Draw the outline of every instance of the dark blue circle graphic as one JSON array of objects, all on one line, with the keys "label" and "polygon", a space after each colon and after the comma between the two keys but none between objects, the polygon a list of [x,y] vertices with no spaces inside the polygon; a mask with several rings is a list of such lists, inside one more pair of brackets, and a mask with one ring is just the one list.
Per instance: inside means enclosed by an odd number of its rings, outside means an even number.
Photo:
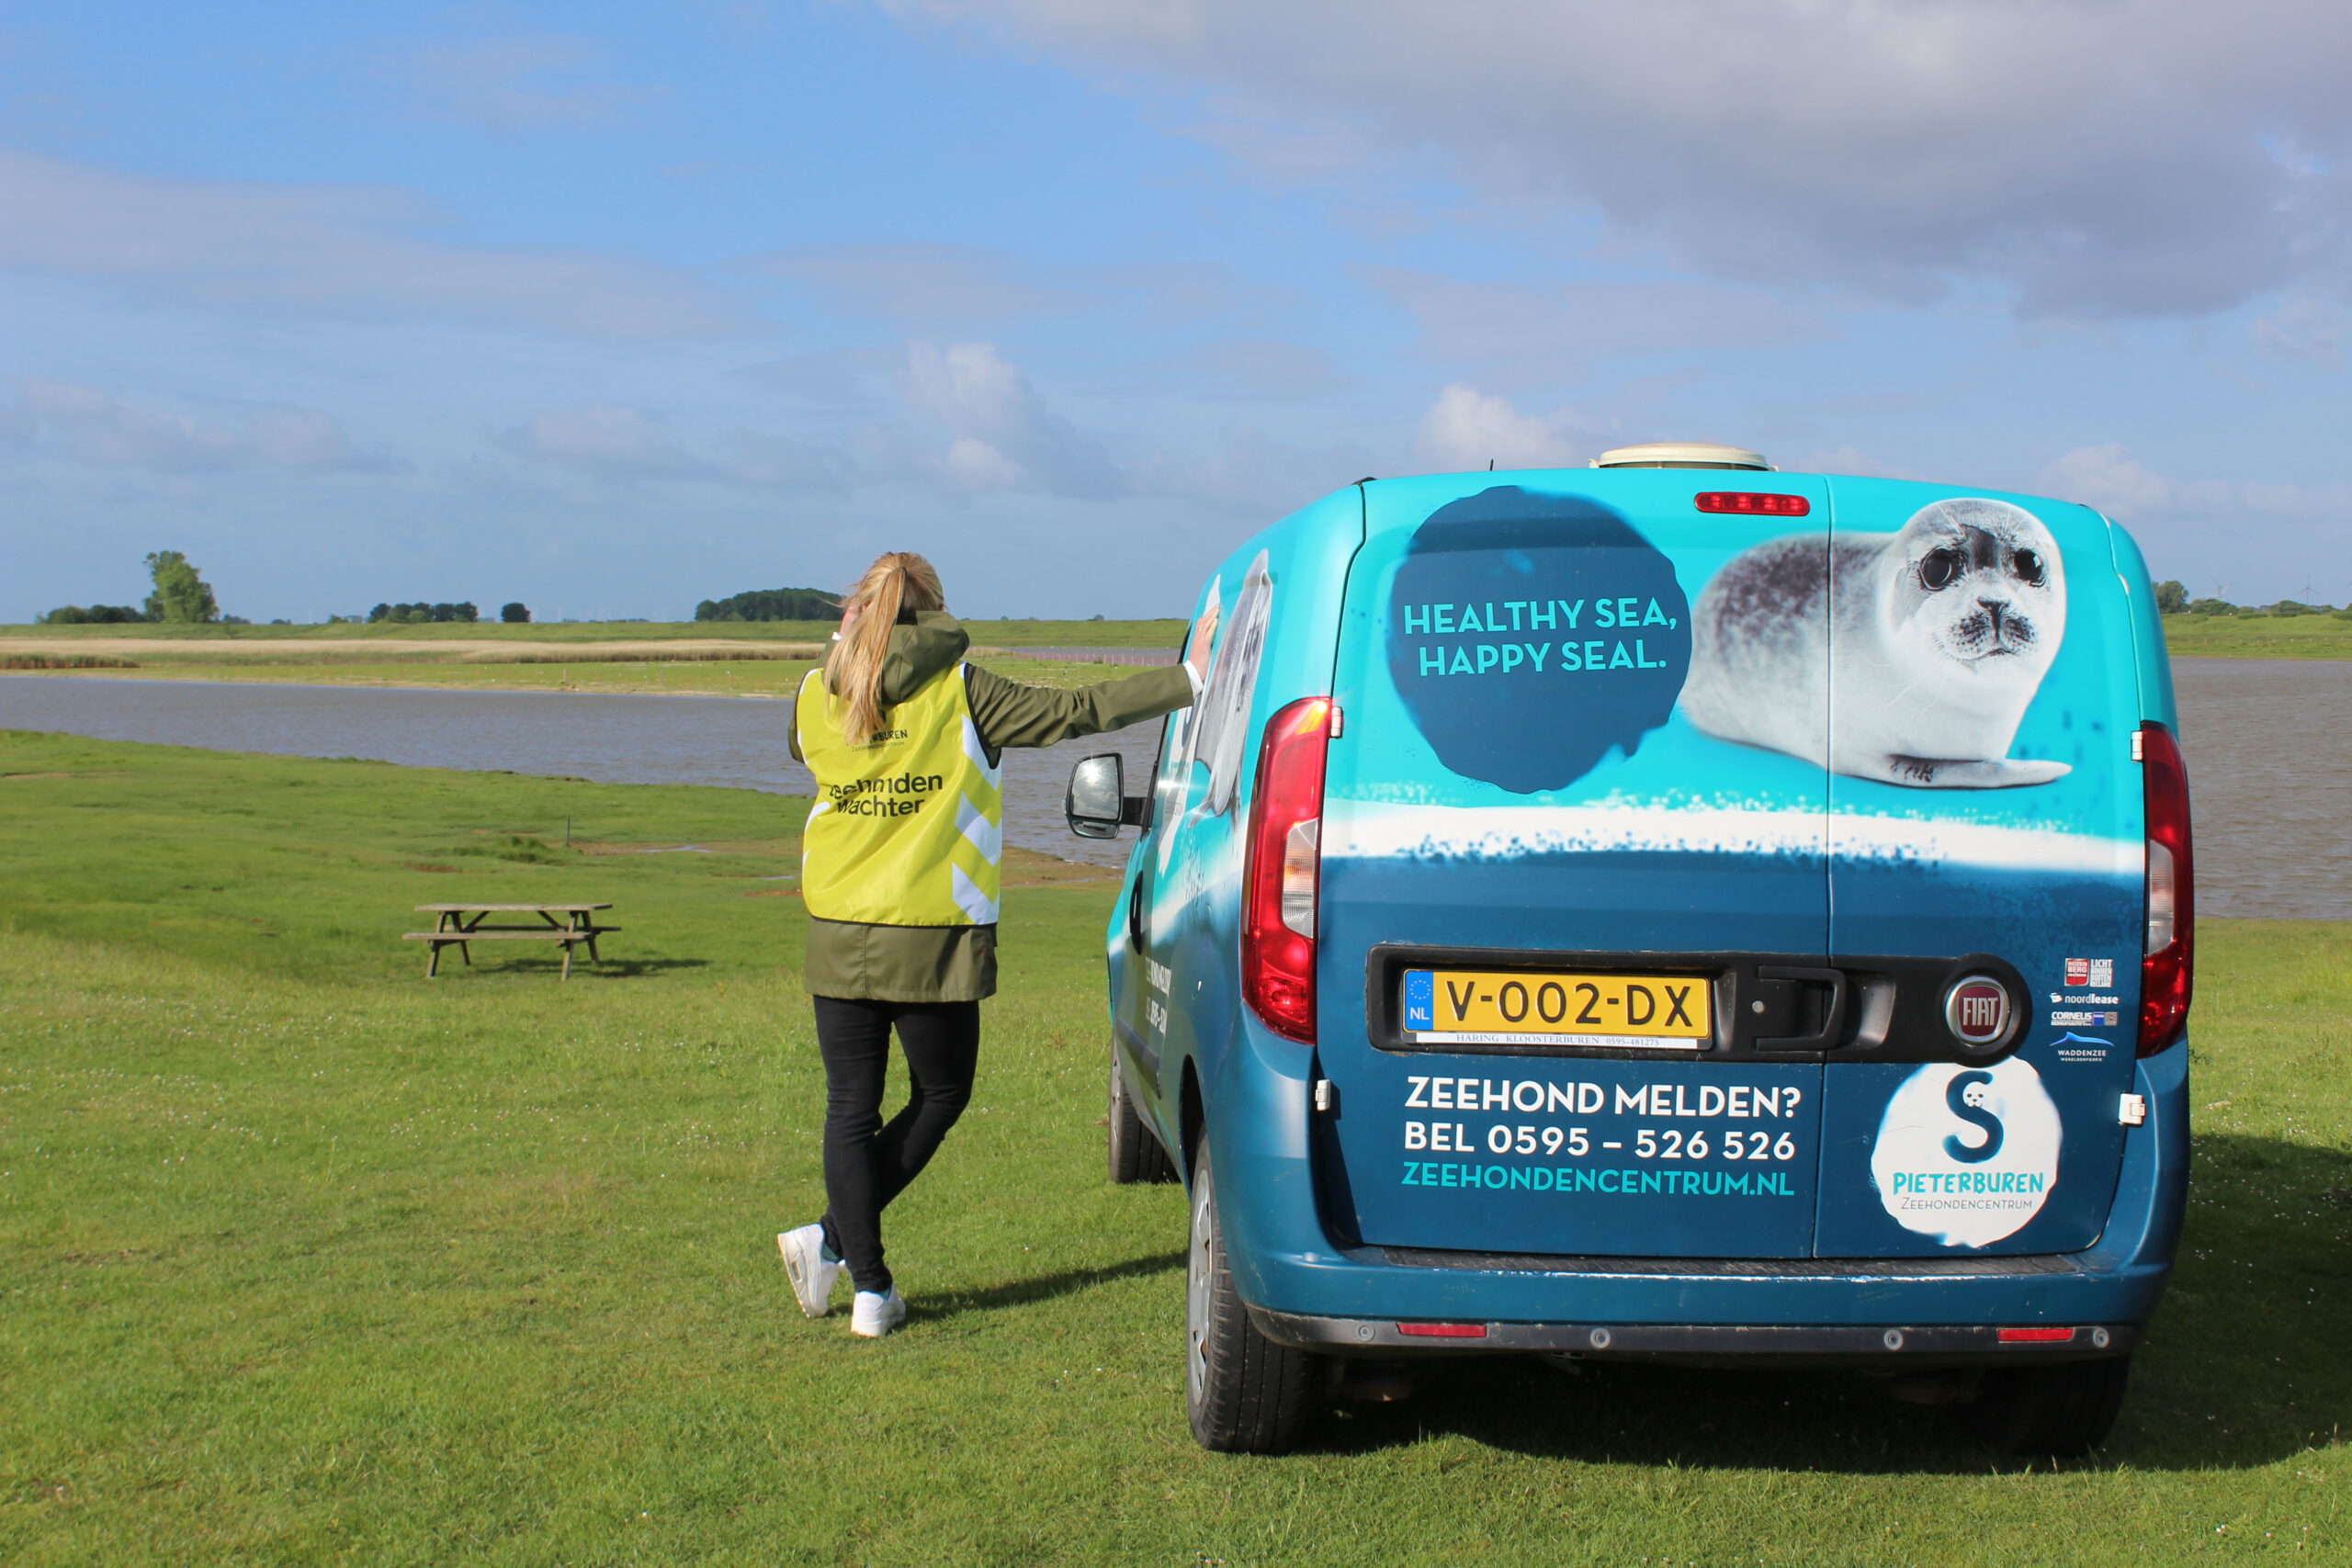
[{"label": "dark blue circle graphic", "polygon": [[1537,494],[1501,485],[1439,508],[1418,527],[1392,580],[1386,629],[1391,673],[1414,722],[1448,769],[1521,795],[1564,787],[1591,771],[1614,747],[1629,757],[1669,716],[1687,675],[1690,651],[1690,606],[1670,562],[1616,512],[1585,498]]}]

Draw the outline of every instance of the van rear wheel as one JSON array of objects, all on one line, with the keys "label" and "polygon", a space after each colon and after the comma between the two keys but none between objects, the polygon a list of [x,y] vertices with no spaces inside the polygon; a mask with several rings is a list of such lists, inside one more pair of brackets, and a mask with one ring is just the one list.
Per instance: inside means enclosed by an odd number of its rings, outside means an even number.
[{"label": "van rear wheel", "polygon": [[2095,1447],[2107,1438],[2120,1410],[2129,1372],[2128,1355],[2095,1360],[1997,1368],[1984,1373],[1977,1399],[1955,1410],[1961,1422],[1984,1441],[2017,1454],[2074,1456]]},{"label": "van rear wheel", "polygon": [[1110,1179],[1115,1184],[1166,1183],[1178,1179],[1174,1163],[1143,1120],[1135,1099],[1127,1088],[1114,1045],[1109,1077],[1108,1131],[1108,1164]]},{"label": "van rear wheel", "polygon": [[1296,1446],[1304,1425],[1312,1358],[1305,1352],[1272,1342],[1257,1330],[1233,1283],[1217,1216],[1210,1155],[1205,1138],[1201,1143],[1193,1175],[1186,1301],[1187,1405],[1193,1433],[1203,1447],[1216,1452],[1285,1453]]}]

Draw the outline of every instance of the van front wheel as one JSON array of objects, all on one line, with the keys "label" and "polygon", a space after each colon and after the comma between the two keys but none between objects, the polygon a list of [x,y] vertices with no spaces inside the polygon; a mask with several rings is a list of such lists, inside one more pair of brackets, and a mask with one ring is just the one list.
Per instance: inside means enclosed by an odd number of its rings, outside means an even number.
[{"label": "van front wheel", "polygon": [[1284,1453],[1295,1447],[1304,1425],[1310,1356],[1268,1339],[1255,1327],[1234,1285],[1217,1217],[1210,1152],[1204,1138],[1198,1152],[1193,1184],[1186,1306],[1187,1404],[1192,1431],[1204,1448],[1219,1452]]},{"label": "van front wheel", "polygon": [[1177,1180],[1175,1166],[1143,1120],[1135,1099],[1125,1084],[1117,1052],[1114,1046],[1109,1078],[1108,1116],[1108,1161],[1110,1179],[1115,1184],[1162,1183]]},{"label": "van front wheel", "polygon": [[2081,1453],[2103,1442],[2118,1416],[2125,1393],[2130,1359],[2129,1356],[2037,1366],[2012,1366],[1986,1371],[1977,1399],[1955,1411],[1963,1425],[1985,1442],[2018,1454],[2066,1456]]}]

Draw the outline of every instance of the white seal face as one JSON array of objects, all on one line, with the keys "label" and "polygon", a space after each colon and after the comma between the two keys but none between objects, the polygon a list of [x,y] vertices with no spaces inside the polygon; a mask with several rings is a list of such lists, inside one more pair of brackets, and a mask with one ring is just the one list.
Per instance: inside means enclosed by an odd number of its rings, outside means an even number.
[{"label": "white seal face", "polygon": [[2031,1064],[2014,1055],[1988,1067],[1953,1062],[1924,1066],[1905,1081],[1887,1104],[1872,1151],[1871,1172],[1882,1206],[1903,1227],[1951,1247],[1983,1247],[2014,1235],[2042,1210],[2058,1174],[2062,1136],[2060,1115]]},{"label": "white seal face", "polygon": [[2064,626],[2065,593],[2055,542],[2040,520],[2014,505],[1987,499],[1939,502],[1915,514],[1882,554],[1882,592],[1895,642],[1924,639],[1928,649],[1912,648],[1915,658],[1939,658],[1968,669],[1974,679],[2030,696],[2053,657]]},{"label": "white seal face", "polygon": [[2044,783],[2072,771],[2063,762],[2011,760],[2006,755],[2064,636],[2066,596],[2059,548],[2045,525],[2022,508],[1988,498],[1953,498],[1921,508],[1897,534],[1797,535],[1766,542],[1736,556],[1710,583],[1694,612],[1694,660],[1681,703],[1694,724],[1711,735],[1803,756],[1845,774],[1915,787],[2007,787]]}]

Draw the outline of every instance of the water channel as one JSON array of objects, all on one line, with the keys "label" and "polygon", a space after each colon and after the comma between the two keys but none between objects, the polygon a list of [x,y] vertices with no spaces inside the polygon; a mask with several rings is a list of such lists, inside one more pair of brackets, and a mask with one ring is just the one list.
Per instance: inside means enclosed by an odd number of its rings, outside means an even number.
[{"label": "water channel", "polygon": [[[311,686],[0,675],[0,728],[63,731],[102,738],[293,755],[371,758],[412,765],[573,776],[606,782],[707,784],[805,795],[811,781],[785,750],[785,705],[770,699]],[[2344,790],[2352,780],[2352,663],[2179,659],[2174,668],[2194,795],[2199,909],[2214,916],[2352,919],[2352,822]],[[1132,835],[1116,841],[1079,840],[1067,832],[1059,804],[1071,762],[1109,749],[1126,756],[1131,790],[1148,778],[1160,728],[1157,725],[1006,755],[1007,839],[1018,845],[1102,865],[1123,865]]]}]

